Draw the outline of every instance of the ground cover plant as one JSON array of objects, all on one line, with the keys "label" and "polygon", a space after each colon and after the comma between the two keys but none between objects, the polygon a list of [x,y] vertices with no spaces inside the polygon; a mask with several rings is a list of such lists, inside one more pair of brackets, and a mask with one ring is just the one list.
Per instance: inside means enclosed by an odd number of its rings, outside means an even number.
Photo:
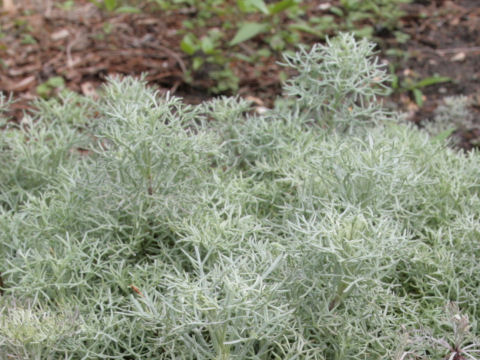
[{"label": "ground cover plant", "polygon": [[39,100],[37,114],[1,132],[0,217],[1,294],[0,299],[0,355],[6,359],[114,359],[474,359],[478,357],[479,235],[479,155],[454,152],[440,139],[413,128],[382,108],[375,98],[385,92],[386,71],[374,60],[372,43],[343,34],[325,44],[287,56],[283,64],[299,73],[285,84],[286,99],[277,103],[277,107],[261,116],[251,113],[249,103],[239,98],[220,98],[195,106],[184,105],[178,97],[160,96],[140,80],[129,78],[112,80],[96,101],[70,93],[59,99]]}]

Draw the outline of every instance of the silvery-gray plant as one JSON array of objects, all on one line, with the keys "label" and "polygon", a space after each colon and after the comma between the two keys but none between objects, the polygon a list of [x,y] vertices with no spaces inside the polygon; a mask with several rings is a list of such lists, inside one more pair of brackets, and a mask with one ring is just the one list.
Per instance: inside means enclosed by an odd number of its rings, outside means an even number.
[{"label": "silvery-gray plant", "polygon": [[[452,348],[435,347],[435,340],[457,332],[442,325],[446,303],[456,302],[460,318],[478,319],[478,275],[480,271],[478,237],[480,160],[477,153],[460,154],[412,127],[388,121],[392,118],[376,101],[386,75],[371,54],[374,45],[344,33],[326,44],[286,59],[300,73],[285,86],[290,99],[263,115],[252,115],[249,103],[239,98],[216,99],[198,106],[187,106],[174,96],[160,96],[140,79],[112,79],[96,102],[71,94],[38,103],[39,111],[19,126],[11,126],[0,133],[1,158],[4,171],[0,173],[0,276],[3,283],[0,296],[0,358],[31,359],[329,359],[390,359],[427,354],[434,347],[440,356],[452,356]],[[478,328],[471,320],[468,339],[459,345],[473,355]],[[429,329],[432,335],[419,337],[418,329]]]},{"label": "silvery-gray plant", "polygon": [[287,81],[284,86],[285,94],[295,99],[296,104],[305,120],[315,123],[325,128],[334,128],[341,131],[353,130],[357,125],[364,127],[369,123],[374,123],[387,119],[389,115],[378,101],[378,97],[389,94],[389,89],[386,84],[389,77],[374,52],[375,45],[365,39],[358,41],[350,34],[343,33],[332,39],[327,39],[326,44],[317,44],[308,50],[303,48],[294,55],[286,55],[284,65],[297,71],[298,75]]}]

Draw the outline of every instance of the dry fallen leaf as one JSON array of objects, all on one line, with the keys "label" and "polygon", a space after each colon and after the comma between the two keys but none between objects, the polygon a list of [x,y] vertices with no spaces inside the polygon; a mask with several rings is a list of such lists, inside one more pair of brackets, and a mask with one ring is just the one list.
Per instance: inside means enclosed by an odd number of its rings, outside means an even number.
[{"label": "dry fallen leaf", "polygon": [[17,82],[13,83],[9,83],[6,88],[8,88],[5,90],[11,91],[15,91],[19,92],[24,91],[34,86],[35,84],[35,76],[32,75],[25,78]]},{"label": "dry fallen leaf", "polygon": [[465,52],[460,52],[456,54],[451,58],[451,61],[455,61],[460,62],[465,60],[466,56]]},{"label": "dry fallen leaf", "polygon": [[50,36],[53,41],[56,41],[61,40],[67,38],[70,34],[68,30],[66,29],[61,29],[51,34]]},{"label": "dry fallen leaf", "polygon": [[317,9],[320,10],[324,11],[330,9],[332,7],[331,3],[327,2],[328,3],[322,3],[318,5]]},{"label": "dry fallen leaf", "polygon": [[257,114],[262,115],[269,111],[270,109],[266,107],[262,106],[257,106],[259,107],[255,107],[255,110]]},{"label": "dry fallen leaf", "polygon": [[15,3],[14,5],[13,0],[3,0],[3,11],[10,13],[15,13],[17,9],[16,8]]},{"label": "dry fallen leaf", "polygon": [[264,104],[264,103],[260,98],[252,96],[251,97],[250,95],[245,97],[245,100],[250,101],[254,103],[259,106],[263,106]]},{"label": "dry fallen leaf", "polygon": [[81,84],[81,88],[82,92],[85,96],[88,96],[93,98],[97,98],[98,96],[98,95],[95,88],[91,82],[85,82]]}]

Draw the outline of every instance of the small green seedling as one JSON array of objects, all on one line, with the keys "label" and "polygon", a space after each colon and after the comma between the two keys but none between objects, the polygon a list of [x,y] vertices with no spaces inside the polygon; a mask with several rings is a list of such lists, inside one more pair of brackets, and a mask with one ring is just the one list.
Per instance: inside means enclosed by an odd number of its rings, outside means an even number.
[{"label": "small green seedling", "polygon": [[392,78],[391,84],[393,91],[400,92],[406,92],[412,95],[415,102],[419,107],[423,106],[424,99],[424,95],[421,89],[434,85],[438,84],[452,81],[452,79],[448,77],[437,75],[432,76],[424,78],[420,80],[414,80],[419,75],[413,73],[412,77],[407,77],[403,80],[398,79],[400,78],[395,73],[395,66],[391,64],[390,66],[390,70]]},{"label": "small green seedling", "polygon": [[36,87],[36,91],[39,96],[43,98],[48,98],[52,96],[65,87],[65,83],[64,79],[60,76],[55,76],[50,78],[45,82],[41,84]]},{"label": "small green seedling", "polygon": [[230,46],[238,45],[238,44],[250,39],[258,35],[267,31],[269,26],[267,24],[248,22],[242,25],[238,30],[234,37],[229,43]]},{"label": "small green seedling", "polygon": [[419,81],[414,81],[409,78],[406,79],[404,85],[407,91],[409,91],[413,94],[415,101],[419,107],[423,107],[423,93],[420,89],[430,86],[451,81],[452,78],[435,75],[434,76],[425,78]]},{"label": "small green seedling", "polygon": [[432,142],[437,143],[442,143],[448,138],[455,132],[456,128],[452,127],[445,130],[443,131],[434,137],[433,136]]},{"label": "small green seedling", "polygon": [[[181,1],[179,6],[192,5],[196,10],[197,16],[193,19],[185,21],[183,30],[184,36],[180,44],[182,51],[192,57],[192,74],[206,68],[210,78],[218,83],[208,89],[213,92],[233,91],[237,90],[239,79],[231,69],[231,64],[238,60],[252,63],[257,58],[253,50],[247,54],[240,52],[231,52],[235,47],[255,38],[259,35],[264,35],[265,46],[260,48],[275,51],[283,51],[288,44],[299,43],[298,29],[288,28],[282,20],[281,14],[288,11],[290,16],[300,9],[300,0],[282,0],[269,4],[262,0],[240,0],[236,2],[236,6],[230,6],[224,1],[213,0],[203,1],[193,0],[191,1]],[[221,19],[221,25],[212,26],[212,19]],[[200,34],[198,29],[205,29]]]},{"label": "small green seedling", "polygon": [[75,4],[74,0],[66,0],[59,4],[56,4],[55,6],[65,11],[69,11],[73,9],[75,5]]},{"label": "small green seedling", "polygon": [[30,34],[24,34],[22,37],[21,44],[26,45],[32,45],[37,43],[37,40]]},{"label": "small green seedling", "polygon": [[[183,22],[180,32],[184,35],[181,44],[181,49],[192,58],[191,73],[208,73],[209,78],[214,79],[213,71],[217,71],[219,67],[226,69],[239,60],[252,64],[257,62],[258,58],[255,53],[262,50],[270,50],[270,57],[283,51],[291,51],[295,45],[302,45],[302,36],[307,34],[323,41],[326,36],[344,30],[352,31],[357,37],[374,38],[377,27],[386,28],[391,32],[397,29],[396,25],[402,13],[399,4],[409,2],[411,0],[342,0],[331,6],[326,2],[317,8],[322,12],[317,16],[311,16],[309,2],[298,0],[238,0],[229,2],[224,0],[151,0],[164,10],[184,9],[196,15]],[[217,42],[211,41],[209,31],[214,29],[218,30],[222,35]],[[405,41],[406,35],[398,31],[394,34],[401,41]],[[207,53],[205,49],[216,54]]]},{"label": "small green seedling", "polygon": [[118,13],[139,13],[142,11],[136,7],[127,5],[123,6],[116,0],[105,0],[101,1],[97,0],[89,0],[99,8],[104,9],[110,12],[114,11]]}]

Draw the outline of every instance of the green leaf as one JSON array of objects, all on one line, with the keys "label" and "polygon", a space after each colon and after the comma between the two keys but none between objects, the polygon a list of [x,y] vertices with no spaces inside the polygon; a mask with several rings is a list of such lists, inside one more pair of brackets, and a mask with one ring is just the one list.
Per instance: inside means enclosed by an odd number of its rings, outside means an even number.
[{"label": "green leaf", "polygon": [[421,88],[419,87],[424,87],[434,85],[439,83],[450,82],[451,80],[452,79],[448,77],[436,76],[432,76],[434,77],[429,77],[422,80],[417,83],[416,84],[415,86]]},{"label": "green leaf", "polygon": [[200,44],[202,51],[206,54],[212,54],[215,49],[215,45],[213,41],[210,37],[206,36],[205,36],[203,37],[202,38]]},{"label": "green leaf", "polygon": [[279,13],[289,8],[297,5],[297,2],[294,0],[284,0],[274,4],[269,7],[269,12],[271,15]]},{"label": "green leaf", "polygon": [[356,36],[363,38],[371,38],[373,34],[374,30],[372,26],[364,26],[364,27],[357,29],[356,29],[353,31]]},{"label": "green leaf", "polygon": [[196,71],[197,70],[204,64],[204,59],[201,57],[195,57],[193,60],[192,68]]},{"label": "green leaf", "polygon": [[37,40],[30,34],[24,34],[21,41],[21,44],[26,45],[36,44],[37,42]]},{"label": "green leaf", "polygon": [[264,24],[256,23],[246,23],[240,27],[234,37],[228,45],[233,46],[252,38],[259,34],[264,32],[268,29],[268,25]]},{"label": "green leaf", "polygon": [[51,91],[51,87],[46,83],[42,83],[36,87],[36,91],[37,95],[43,98],[47,98],[49,95]]},{"label": "green leaf", "polygon": [[100,8],[101,6],[101,2],[97,0],[88,0],[96,6],[96,7]]},{"label": "green leaf", "polygon": [[194,35],[190,33],[184,36],[180,44],[181,49],[187,54],[189,55],[193,55],[198,49],[198,40],[195,35]]},{"label": "green leaf", "polygon": [[397,42],[402,44],[407,42],[412,37],[408,34],[400,31],[395,31],[394,33],[395,39],[396,37]]},{"label": "green leaf", "polygon": [[399,79],[397,75],[393,74],[391,76],[391,85],[392,89],[396,90],[399,89]]},{"label": "green leaf", "polygon": [[290,30],[296,30],[315,35],[315,36],[322,37],[323,33],[312,26],[305,22],[300,22],[289,25],[288,28]]},{"label": "green leaf", "polygon": [[396,74],[396,68],[394,64],[392,63],[390,63],[388,67],[389,69],[390,76],[391,82],[391,88],[394,90],[398,90],[400,86],[399,82],[399,78]]},{"label": "green leaf", "polygon": [[438,142],[442,142],[450,136],[455,130],[455,128],[451,128],[444,131],[443,131],[437,135],[432,139],[432,142],[436,143]]},{"label": "green leaf", "polygon": [[281,35],[277,34],[273,36],[271,36],[269,42],[270,48],[276,51],[280,51],[284,49],[285,47],[285,42]]},{"label": "green leaf", "polygon": [[412,90],[412,92],[414,96],[415,101],[418,106],[421,107],[423,106],[423,95],[422,91],[416,88]]},{"label": "green leaf", "polygon": [[266,15],[269,15],[270,13],[268,8],[263,0],[250,0],[251,4],[262,12]]},{"label": "green leaf", "polygon": [[254,12],[255,10],[259,10],[266,15],[270,15],[269,9],[263,0],[237,0],[237,5],[240,10],[247,13],[250,12]]},{"label": "green leaf", "polygon": [[340,17],[343,17],[344,15],[344,13],[342,9],[338,7],[334,6],[333,6],[329,8],[329,11],[334,14]]},{"label": "green leaf", "polygon": [[104,0],[105,8],[109,11],[114,11],[117,6],[117,1],[115,0]]},{"label": "green leaf", "polygon": [[141,13],[141,10],[135,7],[131,6],[123,6],[116,9],[117,14],[118,13]]},{"label": "green leaf", "polygon": [[258,50],[257,49],[256,55],[260,57],[264,57],[266,58],[271,56],[272,55],[270,50],[267,48],[262,48]]},{"label": "green leaf", "polygon": [[237,0],[237,5],[240,10],[241,11],[246,13],[250,11],[251,11],[249,1],[247,0]]},{"label": "green leaf", "polygon": [[65,79],[64,81],[63,77],[57,76],[47,79],[49,80],[45,83],[49,86],[53,88],[57,88],[62,87],[65,85]]}]

